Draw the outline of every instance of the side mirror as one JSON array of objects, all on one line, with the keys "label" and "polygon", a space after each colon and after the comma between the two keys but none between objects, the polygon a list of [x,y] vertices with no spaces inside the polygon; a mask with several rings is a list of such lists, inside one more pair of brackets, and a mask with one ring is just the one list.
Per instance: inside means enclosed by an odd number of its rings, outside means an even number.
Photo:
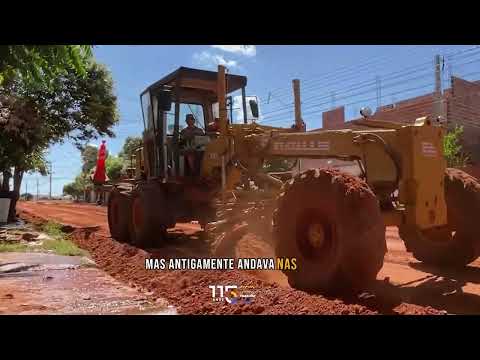
[{"label": "side mirror", "polygon": [[249,103],[252,114],[254,118],[258,118],[259,117],[259,113],[258,104],[255,100],[250,100]]},{"label": "side mirror", "polygon": [[169,111],[171,110],[172,98],[171,91],[166,90],[162,90],[157,93],[158,107],[158,109],[162,111]]}]

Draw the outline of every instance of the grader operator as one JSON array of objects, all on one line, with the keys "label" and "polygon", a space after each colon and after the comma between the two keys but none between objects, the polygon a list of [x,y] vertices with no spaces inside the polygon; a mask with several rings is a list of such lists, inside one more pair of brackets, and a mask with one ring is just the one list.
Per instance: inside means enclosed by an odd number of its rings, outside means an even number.
[{"label": "grader operator", "polygon": [[[397,225],[407,248],[419,261],[444,266],[464,266],[480,256],[480,228],[476,224],[480,210],[480,186],[476,180],[459,170],[446,168],[442,145],[445,129],[430,118],[422,118],[410,125],[374,121],[365,113],[364,119],[355,122],[356,129],[307,132],[301,118],[299,82],[294,80],[295,98],[295,124],[290,128],[262,126],[253,120],[258,114],[258,103],[245,95],[246,77],[226,74],[223,65],[216,72],[181,68],[146,89],[141,96],[145,128],[143,148],[139,150],[137,158],[137,179],[133,185],[119,185],[110,196],[108,215],[111,234],[115,239],[143,247],[161,245],[166,230],[179,222],[197,220],[204,226],[215,222],[221,206],[226,204],[233,208],[242,199],[271,199],[274,209],[271,213],[276,257],[297,258],[297,271],[285,271],[291,285],[299,289],[328,291],[340,286],[360,289],[375,279],[382,266],[386,251],[385,226]],[[362,175],[358,177],[330,169],[310,169],[285,182],[263,171],[264,161],[276,157],[293,159],[310,158],[335,158],[357,162]],[[189,113],[199,128],[208,130],[194,136],[187,150],[195,152],[196,172],[185,172],[186,154],[180,135],[180,121]],[[243,118],[234,120],[232,95],[241,90],[241,106]],[[217,126],[212,132],[210,125],[217,119]]]}]

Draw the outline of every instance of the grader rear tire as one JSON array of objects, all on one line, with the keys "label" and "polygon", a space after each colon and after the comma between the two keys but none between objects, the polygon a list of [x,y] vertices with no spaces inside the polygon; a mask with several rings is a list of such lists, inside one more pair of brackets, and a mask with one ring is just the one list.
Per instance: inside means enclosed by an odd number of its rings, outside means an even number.
[{"label": "grader rear tire", "polygon": [[129,232],[129,220],[131,209],[131,205],[130,200],[126,194],[122,192],[115,188],[110,194],[108,205],[108,222],[111,236],[115,239],[120,242],[124,242],[128,243],[130,239]]},{"label": "grader rear tire", "polygon": [[298,175],[286,185],[280,197],[273,217],[276,253],[277,258],[297,258],[297,269],[293,271],[284,271],[291,286],[306,291],[337,292],[358,292],[374,281],[383,264],[384,256],[386,252],[385,228],[377,198],[368,185],[359,178],[331,169],[312,169]]},{"label": "grader rear tire", "polygon": [[131,219],[129,223],[129,231],[132,244],[140,248],[147,248],[162,245],[165,239],[167,226],[165,225],[164,214],[167,210],[162,191],[153,184],[142,186],[134,191],[131,208]]},{"label": "grader rear tire", "polygon": [[480,204],[480,184],[472,177],[461,170],[448,168],[446,171],[444,180],[447,209],[447,215],[449,223],[447,228],[437,230],[423,231],[411,226],[400,226],[399,232],[407,247],[416,259],[430,265],[449,267],[463,267],[475,260],[480,254],[480,228],[479,224]]}]

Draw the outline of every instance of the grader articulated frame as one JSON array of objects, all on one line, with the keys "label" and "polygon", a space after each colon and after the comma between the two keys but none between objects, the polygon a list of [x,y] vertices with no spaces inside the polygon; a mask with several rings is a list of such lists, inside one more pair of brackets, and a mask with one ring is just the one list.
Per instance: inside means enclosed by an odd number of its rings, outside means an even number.
[{"label": "grader articulated frame", "polygon": [[[247,79],[241,76],[226,75],[224,66],[219,66],[218,72],[181,68],[148,88],[141,96],[145,127],[143,148],[137,152],[137,179],[135,185],[120,185],[113,191],[109,205],[109,221],[112,237],[141,246],[159,245],[167,229],[182,221],[199,220],[204,227],[208,224],[217,225],[218,204],[224,204],[231,195],[238,201],[246,193],[248,199],[269,199],[273,204],[272,217],[276,256],[297,259],[297,271],[285,271],[293,287],[309,290],[331,290],[339,286],[357,289],[374,280],[382,266],[386,251],[385,226],[397,225],[407,247],[420,261],[447,266],[463,266],[480,256],[480,234],[475,223],[480,210],[480,184],[460,170],[447,169],[443,154],[444,129],[435,119],[421,118],[409,125],[369,120],[367,112],[362,120],[355,121],[356,130],[349,129],[306,132],[301,116],[299,82],[294,80],[295,122],[291,128],[268,127],[248,118],[249,109],[253,117],[258,117],[258,103],[254,100],[247,101],[245,90]],[[273,158],[310,159],[335,158],[357,162],[362,175],[357,177],[331,169],[310,169],[285,182],[263,171],[265,161]],[[193,146],[200,162],[199,173],[187,176],[183,170],[186,151],[182,147],[179,129],[182,104],[195,104],[203,108],[200,126],[208,130],[208,124],[215,122],[215,105],[218,110],[218,126],[215,131],[196,137]],[[243,120],[236,124],[227,105],[228,95],[241,89]],[[174,102],[173,133],[169,134],[168,115]]]}]

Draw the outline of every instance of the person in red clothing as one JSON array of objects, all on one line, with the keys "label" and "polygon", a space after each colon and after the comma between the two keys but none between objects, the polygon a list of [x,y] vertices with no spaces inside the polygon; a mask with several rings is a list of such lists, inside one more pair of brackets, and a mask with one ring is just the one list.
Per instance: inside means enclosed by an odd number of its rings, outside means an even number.
[{"label": "person in red clothing", "polygon": [[105,162],[107,154],[106,149],[105,140],[103,140],[98,153],[97,164],[92,170],[91,175],[90,173],[90,178],[94,185],[94,189],[96,196],[96,203],[100,206],[103,202],[103,193],[102,188],[105,183],[108,179],[106,172],[105,166]]}]

